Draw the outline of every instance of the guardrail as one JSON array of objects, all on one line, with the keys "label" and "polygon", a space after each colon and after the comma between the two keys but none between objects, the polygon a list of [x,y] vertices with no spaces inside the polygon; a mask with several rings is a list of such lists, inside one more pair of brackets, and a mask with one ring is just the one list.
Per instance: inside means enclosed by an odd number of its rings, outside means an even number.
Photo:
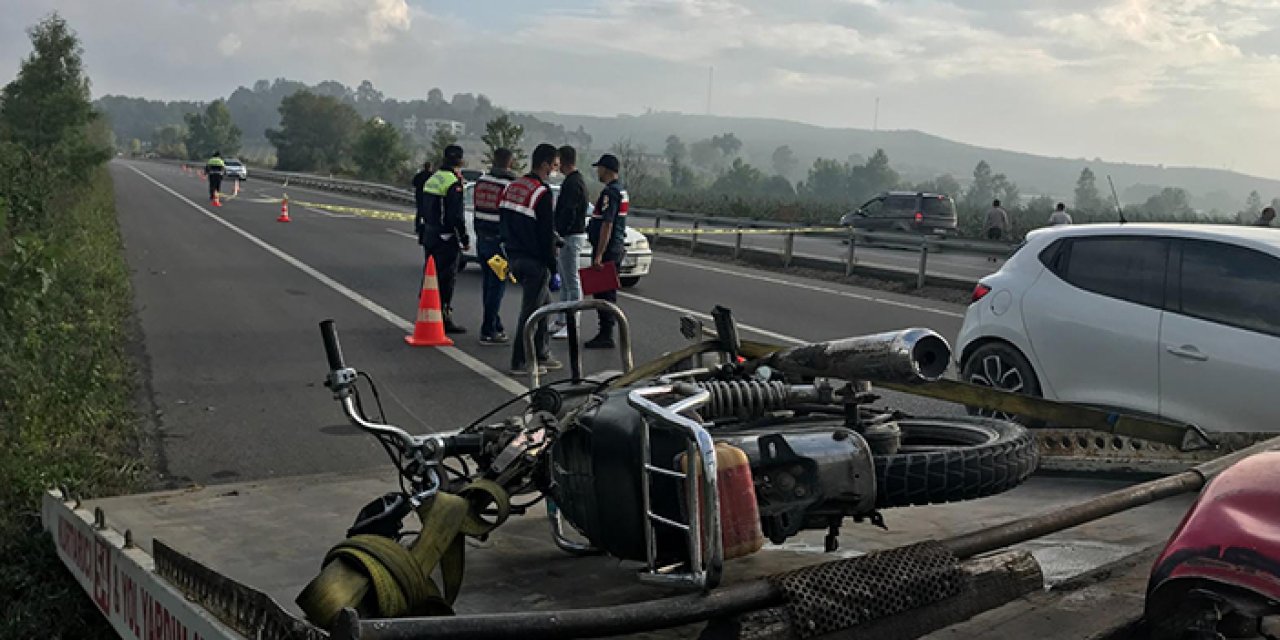
[{"label": "guardrail", "polygon": [[[939,237],[933,235],[871,231],[842,227],[795,226],[773,221],[747,220],[660,209],[632,208],[634,214],[655,219],[654,228],[644,230],[654,245],[663,241],[687,244],[692,252],[724,253],[728,245],[698,241],[702,235],[736,235],[730,254],[735,259],[750,259],[763,264],[776,264],[783,267],[802,266],[826,271],[843,272],[846,277],[861,274],[900,279],[913,275],[916,289],[922,288],[930,282],[946,286],[966,288],[974,286],[975,278],[927,272],[930,253],[943,252],[1001,258],[1007,258],[1017,245],[1000,242]],[[250,177],[290,185],[295,185],[396,203],[411,204],[415,201],[410,189],[378,183],[304,173],[250,168]],[[881,265],[861,264],[856,256],[858,245],[875,245],[915,251],[918,255],[918,268],[911,270]],[[796,235],[816,235],[845,238],[848,249],[842,259],[796,255],[794,248]],[[748,234],[780,235],[784,237],[783,247],[775,253],[763,248],[743,248],[743,236]],[[662,227],[663,219],[692,222],[692,227]],[[152,159],[165,164],[198,164],[198,161]],[[671,236],[688,236],[688,240],[677,240]]]}]

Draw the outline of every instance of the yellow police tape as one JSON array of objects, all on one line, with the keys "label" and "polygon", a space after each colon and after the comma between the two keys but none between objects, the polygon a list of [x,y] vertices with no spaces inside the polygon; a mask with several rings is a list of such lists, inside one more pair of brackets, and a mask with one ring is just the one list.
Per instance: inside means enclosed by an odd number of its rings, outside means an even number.
[{"label": "yellow police tape", "polygon": [[[848,227],[829,226],[825,227],[750,228],[703,228],[663,227],[631,227],[638,233],[653,235],[779,235],[825,233],[848,233]],[[412,214],[392,211],[353,207],[303,201],[289,200],[293,205],[339,213],[346,213],[376,219],[402,221],[414,221],[416,216]],[[281,198],[271,198],[271,202],[282,202]]]}]

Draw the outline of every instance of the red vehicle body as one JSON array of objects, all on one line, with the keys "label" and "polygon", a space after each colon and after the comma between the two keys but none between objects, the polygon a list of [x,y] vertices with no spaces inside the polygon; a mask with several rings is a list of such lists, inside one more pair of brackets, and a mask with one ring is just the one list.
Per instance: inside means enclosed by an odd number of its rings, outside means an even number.
[{"label": "red vehicle body", "polygon": [[1261,618],[1280,615],[1280,452],[1265,452],[1246,458],[1220,474],[1203,491],[1175,531],[1154,566],[1147,592],[1146,617],[1154,637],[1253,637]]}]

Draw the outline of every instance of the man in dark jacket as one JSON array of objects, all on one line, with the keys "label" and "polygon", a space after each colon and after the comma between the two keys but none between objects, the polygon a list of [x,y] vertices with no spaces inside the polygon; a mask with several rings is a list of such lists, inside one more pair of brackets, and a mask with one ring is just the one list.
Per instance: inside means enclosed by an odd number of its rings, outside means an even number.
[{"label": "man in dark jacket", "polygon": [[[587,231],[592,248],[592,269],[599,269],[606,263],[612,263],[620,273],[624,257],[626,228],[626,223],[629,207],[629,196],[619,177],[620,163],[617,157],[611,154],[604,154],[595,165],[598,179],[605,184],[592,213]],[[599,325],[599,334],[584,345],[587,349],[610,349],[615,347],[613,332],[616,321],[612,315],[598,311]],[[617,303],[617,290],[595,293],[595,299]]]},{"label": "man in dark jacket", "polygon": [[531,162],[533,171],[511,183],[505,190],[500,209],[502,236],[512,272],[522,290],[522,303],[510,369],[513,375],[527,375],[529,366],[522,336],[529,331],[533,331],[536,362],[531,363],[542,371],[562,368],[562,364],[551,358],[545,317],[534,328],[525,325],[536,310],[550,301],[549,283],[552,272],[557,268],[553,197],[546,179],[558,166],[558,151],[553,145],[541,144],[533,151]]},{"label": "man in dark jacket", "polygon": [[[561,172],[565,175],[556,204],[555,217],[556,232],[564,243],[560,248],[559,259],[559,273],[562,281],[561,300],[566,302],[581,300],[582,294],[578,263],[580,255],[587,242],[586,217],[588,206],[588,195],[584,179],[576,167],[576,150],[567,144],[559,149]],[[568,339],[567,328],[561,327],[552,337],[558,339]],[[567,323],[567,317],[561,324]]]},{"label": "man in dark jacket", "polygon": [[209,190],[209,195],[212,206],[221,207],[220,196],[220,188],[224,173],[225,168],[225,164],[219,152],[215,151],[207,162],[205,168],[206,177]]},{"label": "man in dark jacket", "polygon": [[513,151],[500,147],[493,153],[493,165],[489,173],[480,177],[475,184],[473,192],[474,216],[473,225],[476,237],[476,256],[483,274],[482,293],[483,312],[480,339],[481,345],[499,345],[508,342],[500,315],[500,310],[506,284],[493,270],[488,263],[493,256],[503,253],[501,241],[501,204],[506,188],[521,176],[510,169],[513,159]]},{"label": "man in dark jacket", "polygon": [[470,247],[470,240],[466,227],[463,196],[464,182],[459,172],[464,163],[462,147],[450,145],[445,150],[441,168],[425,182],[415,221],[415,229],[427,259],[434,259],[439,286],[443,318],[446,334],[465,334],[465,329],[453,322],[451,305],[457,272],[460,265],[461,251]]},{"label": "man in dark jacket", "polygon": [[412,183],[416,206],[420,209],[422,207],[423,191],[425,184],[433,173],[431,162],[423,162],[422,170],[415,174],[412,179]]}]

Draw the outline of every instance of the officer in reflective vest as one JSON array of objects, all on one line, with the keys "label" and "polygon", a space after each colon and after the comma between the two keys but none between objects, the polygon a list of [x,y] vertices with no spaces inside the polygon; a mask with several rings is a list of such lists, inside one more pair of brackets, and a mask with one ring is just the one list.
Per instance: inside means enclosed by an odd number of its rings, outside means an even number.
[{"label": "officer in reflective vest", "polygon": [[463,334],[466,330],[453,322],[451,304],[462,250],[469,248],[470,242],[466,227],[463,195],[464,183],[459,171],[464,164],[463,149],[456,145],[450,145],[445,150],[440,169],[428,179],[423,188],[423,195],[415,221],[415,229],[427,260],[434,258],[439,286],[445,330],[447,334]]},{"label": "officer in reflective vest", "polygon": [[212,206],[220,207],[221,205],[219,197],[221,184],[225,168],[225,164],[218,151],[215,151],[210,159],[206,163],[205,169],[209,190],[209,196]]},{"label": "officer in reflective vest", "polygon": [[510,169],[513,159],[513,151],[500,147],[493,153],[493,165],[489,173],[480,177],[475,184],[473,194],[474,215],[473,223],[476,239],[476,256],[483,273],[482,295],[483,301],[483,315],[480,339],[481,345],[500,345],[509,342],[500,315],[500,309],[505,290],[505,281],[496,274],[487,262],[494,256],[503,253],[501,234],[501,202],[506,188],[520,176]]}]

